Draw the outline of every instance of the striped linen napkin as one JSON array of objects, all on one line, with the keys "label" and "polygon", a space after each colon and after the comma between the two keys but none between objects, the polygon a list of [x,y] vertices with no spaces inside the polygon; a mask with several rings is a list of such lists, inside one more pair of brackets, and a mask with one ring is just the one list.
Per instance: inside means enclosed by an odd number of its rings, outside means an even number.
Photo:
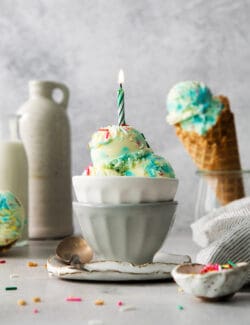
[{"label": "striped linen napkin", "polygon": [[[229,260],[236,262],[250,262],[250,197],[237,200],[206,215],[195,222],[191,226],[193,234],[193,239],[197,244],[203,248],[198,254],[196,258],[197,262],[202,264],[215,263],[225,264]],[[248,281],[250,284],[250,270],[249,268]]]}]

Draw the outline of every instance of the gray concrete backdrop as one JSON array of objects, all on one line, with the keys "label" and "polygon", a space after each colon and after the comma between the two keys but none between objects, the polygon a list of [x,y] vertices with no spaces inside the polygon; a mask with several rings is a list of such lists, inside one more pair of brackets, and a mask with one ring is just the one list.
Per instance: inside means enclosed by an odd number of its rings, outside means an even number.
[{"label": "gray concrete backdrop", "polygon": [[167,91],[178,81],[189,79],[201,80],[207,83],[216,94],[220,93],[229,96],[236,119],[243,168],[248,168],[250,155],[249,144],[250,100],[250,1],[216,0],[125,0],[25,0],[0,0],[0,112],[14,112],[28,98],[27,84],[30,79],[49,79],[66,82],[71,91],[69,113],[72,129],[72,146],[73,174],[80,174],[89,162],[87,143],[91,135],[98,127],[117,122],[116,95],[118,69],[123,68],[125,72],[126,110],[126,118],[128,123],[143,131],[155,152],[164,156],[172,162],[180,182],[177,198],[180,204],[175,229],[183,229],[192,221],[197,187],[194,165],[175,135],[173,128],[165,123],[165,104]]}]

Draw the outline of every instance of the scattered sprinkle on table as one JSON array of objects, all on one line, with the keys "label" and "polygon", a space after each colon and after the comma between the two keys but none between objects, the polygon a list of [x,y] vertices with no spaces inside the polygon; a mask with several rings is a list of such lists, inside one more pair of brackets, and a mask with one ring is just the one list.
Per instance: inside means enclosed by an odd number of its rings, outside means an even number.
[{"label": "scattered sprinkle on table", "polygon": [[10,274],[10,279],[18,278],[21,277],[17,274]]},{"label": "scattered sprinkle on table", "polygon": [[27,263],[28,268],[29,267],[37,267],[38,265],[38,263],[30,261]]},{"label": "scattered sprinkle on table", "polygon": [[25,300],[21,299],[20,298],[17,302],[18,305],[21,306],[25,306],[27,304]]},{"label": "scattered sprinkle on table", "polygon": [[35,314],[37,314],[39,312],[38,309],[34,309],[33,312]]},{"label": "scattered sprinkle on table", "polygon": [[0,260],[0,264],[5,264],[6,262],[6,260]]},{"label": "scattered sprinkle on table", "polygon": [[65,300],[69,302],[80,302],[83,300],[79,297],[67,297]]},{"label": "scattered sprinkle on table", "polygon": [[89,320],[88,323],[88,325],[100,325],[104,324],[102,320]]},{"label": "scattered sprinkle on table", "polygon": [[15,286],[11,286],[9,287],[5,287],[5,290],[8,291],[17,290],[17,287]]},{"label": "scattered sprinkle on table", "polygon": [[40,303],[41,302],[41,298],[39,297],[33,297],[32,300],[34,303]]},{"label": "scattered sprinkle on table", "polygon": [[96,299],[98,300],[95,300],[94,304],[95,302],[95,305],[99,306],[104,305],[104,300],[100,299]]},{"label": "scattered sprinkle on table", "polygon": [[183,293],[185,291],[180,287],[178,287],[178,291],[179,293]]},{"label": "scattered sprinkle on table", "polygon": [[177,305],[177,309],[179,310],[183,310],[185,308],[181,305]]},{"label": "scattered sprinkle on table", "polygon": [[124,305],[120,307],[119,310],[119,311],[123,312],[128,311],[132,311],[136,309],[134,306],[130,305]]},{"label": "scattered sprinkle on table", "polygon": [[117,304],[117,306],[122,306],[123,304],[123,302],[122,301],[118,301]]}]

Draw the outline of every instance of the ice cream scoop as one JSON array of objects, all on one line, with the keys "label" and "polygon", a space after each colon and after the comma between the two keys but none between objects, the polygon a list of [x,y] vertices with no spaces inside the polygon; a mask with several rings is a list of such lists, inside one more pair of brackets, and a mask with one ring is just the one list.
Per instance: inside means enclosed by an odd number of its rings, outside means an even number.
[{"label": "ice cream scoop", "polygon": [[143,134],[130,126],[126,125],[120,126],[113,125],[101,128],[93,135],[89,145],[93,165],[91,165],[84,171],[84,175],[91,176],[128,176],[151,177],[165,177],[174,178],[175,176],[173,169],[169,163],[162,157],[155,154],[148,144]]},{"label": "ice cream scoop", "polygon": [[119,175],[128,176],[153,177],[168,177],[175,178],[174,172],[170,164],[163,157],[156,155],[151,151],[143,150],[134,153],[126,154],[122,155],[117,158],[112,160],[107,166],[109,169],[117,171]]},{"label": "ice cream scoop", "polygon": [[117,125],[113,125],[111,126],[103,127],[93,134],[89,145],[91,156],[92,161],[95,166],[102,165],[109,162],[114,159],[122,155],[136,152],[142,150],[152,151],[146,141],[144,135],[135,129],[130,126],[124,125],[123,126]]},{"label": "ice cream scoop", "polygon": [[13,193],[9,191],[1,191],[0,194],[0,251],[8,248],[16,242],[20,238],[23,227],[24,221],[24,211],[23,207],[21,203]]},{"label": "ice cream scoop", "polygon": [[218,97],[213,96],[209,88],[204,83],[195,81],[186,81],[176,84],[170,91],[167,98],[167,107],[168,113],[167,118],[167,122],[172,125],[179,123],[184,130],[189,131],[194,131],[199,134],[202,135],[206,134],[211,127],[216,124],[218,116],[219,116],[223,108],[223,104]]}]

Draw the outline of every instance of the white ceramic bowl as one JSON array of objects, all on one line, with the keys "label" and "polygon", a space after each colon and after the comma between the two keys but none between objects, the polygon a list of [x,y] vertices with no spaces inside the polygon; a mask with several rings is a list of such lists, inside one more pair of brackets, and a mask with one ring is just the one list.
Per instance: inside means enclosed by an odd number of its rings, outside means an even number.
[{"label": "white ceramic bowl", "polygon": [[86,204],[77,202],[73,202],[74,212],[78,219],[82,230],[83,236],[87,241],[97,255],[104,259],[119,261],[125,261],[137,264],[141,264],[151,262],[155,253],[159,250],[173,222],[177,203],[172,201],[170,202],[148,203],[137,204],[101,205]]},{"label": "white ceramic bowl", "polygon": [[204,265],[200,264],[186,264],[180,265],[173,269],[171,273],[176,283],[187,293],[192,294],[200,298],[207,300],[217,300],[224,299],[231,296],[240,289],[246,283],[248,272],[249,263],[238,263],[237,266],[231,269],[214,272],[210,272],[203,274],[199,273]]},{"label": "white ceramic bowl", "polygon": [[134,177],[118,176],[82,176],[73,176],[73,185],[77,200],[83,203],[100,203],[110,204],[133,203],[150,202],[169,201],[174,199],[177,189],[178,183],[178,179],[164,178]]}]

